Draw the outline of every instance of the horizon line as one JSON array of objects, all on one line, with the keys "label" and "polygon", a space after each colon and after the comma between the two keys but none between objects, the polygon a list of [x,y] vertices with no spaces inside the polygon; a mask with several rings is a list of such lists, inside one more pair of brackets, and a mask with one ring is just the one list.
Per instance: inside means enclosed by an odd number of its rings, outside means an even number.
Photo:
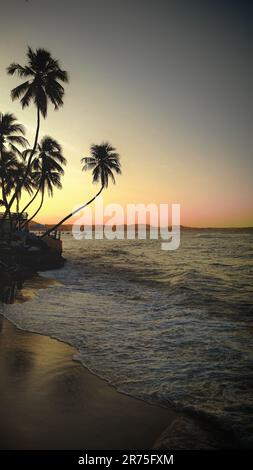
[{"label": "horizon line", "polygon": [[[251,226],[187,226],[180,224],[180,229],[196,230],[200,229],[205,230],[222,230],[220,229],[227,230],[243,230],[241,229],[253,230],[253,225]],[[133,227],[137,228],[139,226],[148,229],[146,228],[158,229],[162,228],[166,228],[170,229],[172,227],[170,226],[166,226],[160,225],[156,226],[152,226],[149,224],[139,224],[120,224],[119,227],[125,227],[123,228]],[[94,228],[101,227],[114,227],[117,225],[115,224],[111,224],[107,225],[103,224],[90,224],[85,226]],[[47,227],[49,228],[54,226],[56,224],[54,223],[44,223],[46,224],[39,223],[35,221],[32,221],[31,224]],[[59,227],[72,227],[74,223],[70,223],[68,224],[63,224]]]}]

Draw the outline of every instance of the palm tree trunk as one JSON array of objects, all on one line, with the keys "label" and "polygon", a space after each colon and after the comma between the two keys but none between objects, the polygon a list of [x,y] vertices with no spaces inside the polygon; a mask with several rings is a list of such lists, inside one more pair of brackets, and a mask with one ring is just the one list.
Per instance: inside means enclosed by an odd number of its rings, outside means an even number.
[{"label": "palm tree trunk", "polygon": [[[44,189],[42,192],[42,196],[40,205],[38,209],[36,211],[25,223],[28,223],[37,215],[41,208],[43,204],[44,200]],[[21,229],[23,227],[22,225]]]},{"label": "palm tree trunk", "polygon": [[48,235],[53,231],[54,231],[67,220],[73,216],[81,210],[86,207],[90,204],[99,196],[102,191],[104,187],[105,186],[102,186],[97,194],[90,200],[82,206],[77,209],[69,214],[67,216],[54,226],[45,232],[41,237],[42,238]]},{"label": "palm tree trunk", "polygon": [[16,190],[8,204],[8,206],[6,210],[0,225],[1,226],[12,206],[15,200],[17,195],[22,188],[24,182],[30,170],[31,163],[34,153],[35,153],[38,141],[40,126],[40,110],[38,106],[37,109],[37,124],[35,136],[34,143],[31,153],[29,157],[27,165],[26,170],[22,179],[17,186]]},{"label": "palm tree trunk", "polygon": [[[2,194],[2,199],[6,206],[7,208],[7,199],[5,190],[4,179],[4,174],[3,172],[4,170],[2,166],[1,178]],[[0,151],[0,156],[2,162],[2,160],[3,145],[1,142]]]},{"label": "palm tree trunk", "polygon": [[20,213],[21,214],[23,214],[25,211],[35,199],[37,196],[41,188],[40,189],[40,185],[39,184],[38,188],[32,198],[28,203],[22,210]]},{"label": "palm tree trunk", "polygon": [[2,175],[1,177],[2,193],[2,199],[4,202],[7,208],[7,199],[5,189],[4,183],[5,185],[4,178]]},{"label": "palm tree trunk", "polygon": [[[8,208],[8,203],[6,194],[5,187],[4,177],[2,175],[1,179],[2,189],[2,199],[4,203],[5,211],[4,215],[2,216],[6,218],[7,215],[9,216],[11,229],[12,231],[12,222],[11,213]],[[1,219],[0,226],[1,227],[2,225],[2,221]],[[6,212],[7,210],[7,213]]]},{"label": "palm tree trunk", "polygon": [[[4,201],[5,207],[5,212],[3,216],[3,218],[0,223],[0,228],[2,225],[3,221],[6,217],[8,214],[10,218],[10,223],[12,226],[11,214],[10,209],[9,211],[7,197],[5,189],[5,183],[3,173],[1,176],[2,194],[2,200]],[[2,153],[3,147],[1,144],[0,153],[0,157],[2,161]]]},{"label": "palm tree trunk", "polygon": [[16,201],[16,212],[18,216],[17,221],[17,228],[20,229],[20,224],[21,226],[19,216],[19,196],[17,196]]}]

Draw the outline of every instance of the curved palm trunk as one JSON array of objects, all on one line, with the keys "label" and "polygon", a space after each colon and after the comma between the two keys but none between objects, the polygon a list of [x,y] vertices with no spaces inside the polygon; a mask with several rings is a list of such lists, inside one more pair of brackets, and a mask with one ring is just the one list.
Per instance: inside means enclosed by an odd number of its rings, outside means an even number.
[{"label": "curved palm trunk", "polygon": [[[8,202],[5,187],[5,182],[3,174],[2,174],[1,178],[2,192],[2,199],[4,203],[5,207],[5,210],[3,218],[1,221],[0,226],[1,228],[4,219],[5,219],[8,214],[10,219],[11,225],[12,225],[11,213],[8,207]],[[2,146],[1,144],[0,153],[0,157],[2,160]]]},{"label": "curved palm trunk", "polygon": [[17,223],[17,228],[20,229],[21,223],[20,225],[19,212],[19,201],[20,203],[19,198],[19,194],[16,199],[16,212],[18,216]]},{"label": "curved palm trunk", "polygon": [[34,201],[38,194],[41,188],[39,187],[41,186],[39,186],[32,198],[25,207],[24,207],[20,213],[21,214],[23,214],[30,205]]},{"label": "curved palm trunk", "polygon": [[2,193],[2,199],[4,202],[4,203],[6,206],[7,208],[7,199],[5,189],[5,185],[4,178],[2,175],[1,179]]},{"label": "curved palm trunk", "polygon": [[16,211],[19,216],[19,197],[17,197],[16,200]]},{"label": "curved palm trunk", "polygon": [[17,186],[16,190],[8,204],[8,206],[6,210],[0,225],[1,226],[12,206],[15,200],[17,195],[21,189],[26,178],[30,170],[31,162],[35,152],[37,146],[39,134],[40,124],[40,110],[41,109],[37,108],[37,124],[35,136],[34,143],[31,153],[29,157],[27,165],[26,170],[21,181],[20,182]]},{"label": "curved palm trunk", "polygon": [[86,203],[74,211],[67,215],[67,216],[54,226],[45,232],[41,237],[42,238],[50,234],[51,232],[56,230],[56,229],[70,218],[93,202],[100,194],[104,188],[104,186],[102,186],[98,193],[90,200]]},{"label": "curved palm trunk", "polygon": [[[5,190],[5,186],[4,183],[5,185],[4,178],[3,168],[2,166],[1,178],[2,194],[2,199],[7,208],[7,199]],[[3,145],[1,142],[0,149],[0,156],[2,162],[2,153],[3,149]]]},{"label": "curved palm trunk", "polygon": [[1,141],[0,146],[0,157],[2,170],[1,171],[1,178],[2,194],[2,200],[5,202],[3,203],[7,202],[5,200],[5,196],[4,179],[3,173],[2,160],[2,154],[3,148],[3,144]]},{"label": "curved palm trunk", "polygon": [[[11,213],[9,209],[8,208],[8,203],[5,188],[5,183],[3,175],[1,178],[2,192],[2,199],[4,203],[5,211],[3,218],[4,217],[6,218],[7,214],[9,217],[11,226],[12,228],[12,222]],[[0,226],[0,228],[2,224],[2,220]]]},{"label": "curved palm trunk", "polygon": [[38,213],[40,210],[43,204],[44,200],[44,191],[43,189],[42,194],[41,202],[39,206],[39,207],[33,215],[23,224],[21,228],[23,228],[25,224],[30,222]]}]

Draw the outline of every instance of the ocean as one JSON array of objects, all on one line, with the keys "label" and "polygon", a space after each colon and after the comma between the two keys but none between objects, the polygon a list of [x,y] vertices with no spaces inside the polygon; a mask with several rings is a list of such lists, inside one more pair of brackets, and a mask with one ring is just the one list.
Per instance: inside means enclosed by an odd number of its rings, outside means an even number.
[{"label": "ocean", "polygon": [[67,260],[64,269],[46,272],[41,275],[57,279],[61,283],[37,291],[35,297],[24,304],[4,305],[4,315],[22,329],[41,333],[64,341],[76,347],[78,352],[74,359],[79,360],[94,373],[105,379],[119,391],[150,402],[187,410],[215,421],[224,428],[232,430],[239,441],[247,441],[253,436],[253,296],[252,277],[253,265],[252,232],[206,231],[186,231],[182,233],[180,249],[173,251],[162,251],[160,241],[154,240],[91,240],[75,241],[70,234],[63,234],[64,255]]}]

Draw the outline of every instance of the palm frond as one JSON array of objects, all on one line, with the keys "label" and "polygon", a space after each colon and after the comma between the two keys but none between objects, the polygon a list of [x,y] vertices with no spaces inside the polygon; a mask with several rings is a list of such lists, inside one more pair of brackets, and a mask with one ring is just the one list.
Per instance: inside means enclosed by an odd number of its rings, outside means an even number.
[{"label": "palm frond", "polygon": [[11,63],[7,68],[7,73],[11,75],[17,74],[20,78],[26,77],[32,74],[31,72],[33,72],[29,68],[25,66],[25,67],[17,63]]},{"label": "palm frond", "polygon": [[29,144],[28,140],[22,136],[12,135],[8,136],[8,138],[9,142],[17,144],[24,148]]},{"label": "palm frond", "polygon": [[28,92],[30,83],[31,82],[27,81],[19,85],[13,89],[11,91],[11,96],[12,100],[15,100],[20,98],[23,94]]},{"label": "palm frond", "polygon": [[7,72],[11,75],[17,74],[21,78],[30,78],[26,81],[12,90],[11,94],[12,100],[19,99],[23,108],[27,107],[31,102],[33,100],[35,104],[41,112],[44,118],[47,114],[48,102],[50,100],[56,110],[63,105],[64,89],[60,82],[64,83],[68,83],[68,75],[66,71],[61,69],[58,60],[53,59],[49,51],[42,48],[34,50],[29,45],[27,52],[27,64],[23,66],[17,63],[13,63],[7,68]]},{"label": "palm frond", "polygon": [[117,174],[121,174],[121,170],[120,157],[115,148],[108,142],[103,142],[99,145],[93,143],[90,148],[90,152],[91,156],[82,158],[81,162],[83,165],[82,171],[92,170],[93,181],[94,183],[101,182],[102,187],[108,187],[109,177],[115,185],[115,179],[114,172]]}]

